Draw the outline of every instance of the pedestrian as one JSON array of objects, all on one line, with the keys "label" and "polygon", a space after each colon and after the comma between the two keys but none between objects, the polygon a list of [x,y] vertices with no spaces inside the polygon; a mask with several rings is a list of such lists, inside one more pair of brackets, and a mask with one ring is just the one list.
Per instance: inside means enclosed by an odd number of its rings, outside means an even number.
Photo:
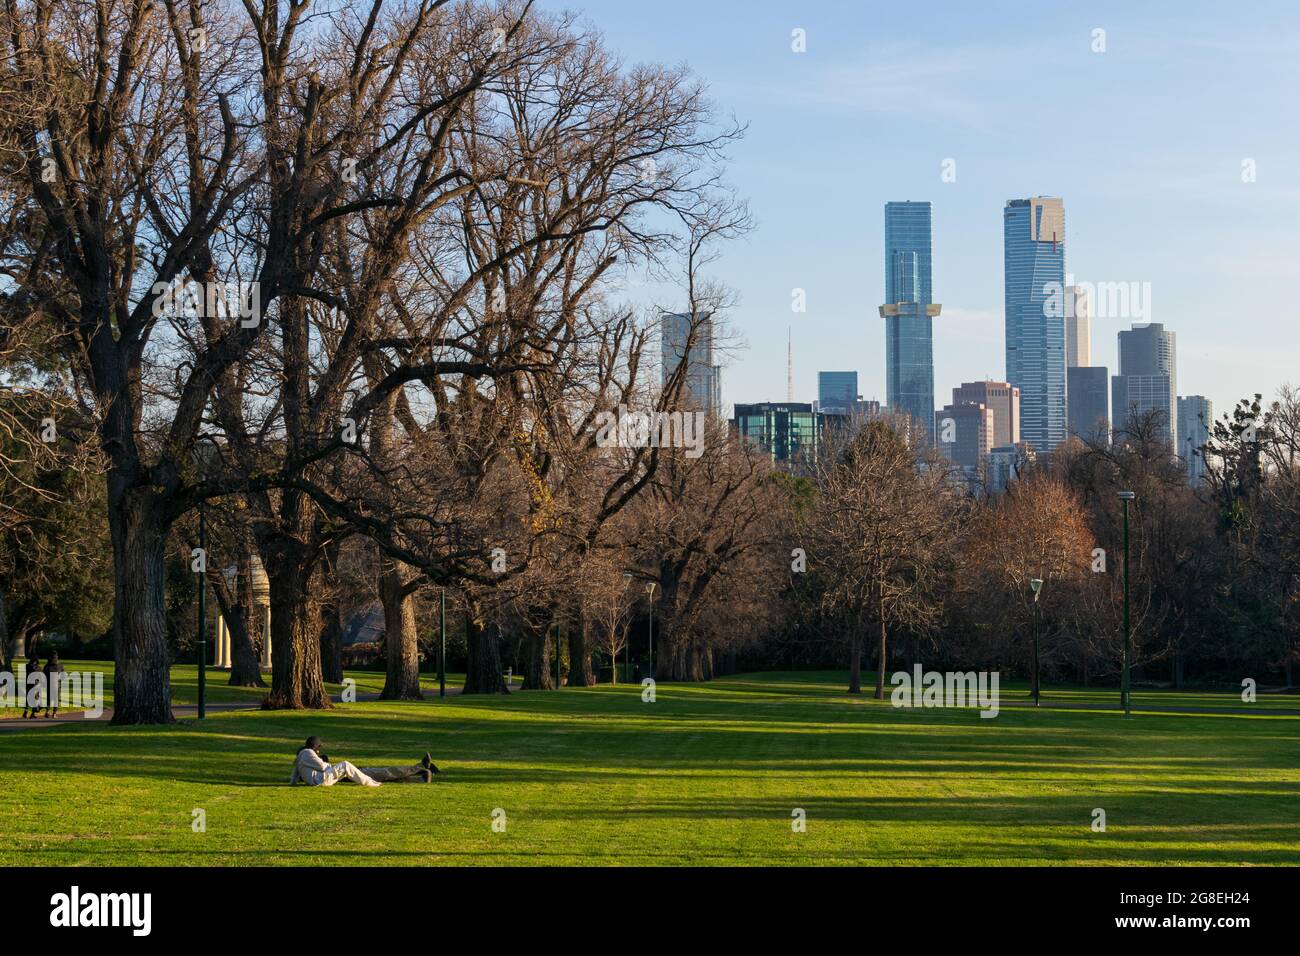
[{"label": "pedestrian", "polygon": [[44,670],[47,699],[45,717],[58,716],[60,686],[62,682],[62,676],[65,670],[56,650],[51,649],[45,665]]},{"label": "pedestrian", "polygon": [[24,711],[22,717],[26,719],[35,719],[41,706],[44,702],[45,680],[37,650],[33,644],[27,663],[24,700]]}]

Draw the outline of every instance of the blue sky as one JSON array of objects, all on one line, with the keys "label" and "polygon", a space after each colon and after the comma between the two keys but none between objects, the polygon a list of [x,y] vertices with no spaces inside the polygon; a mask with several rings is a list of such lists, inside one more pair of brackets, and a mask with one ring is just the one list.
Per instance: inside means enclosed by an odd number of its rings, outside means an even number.
[{"label": "blue sky", "polygon": [[[1210,396],[1218,416],[1240,397],[1300,380],[1300,231],[1300,4],[1285,2],[851,2],[774,3],[733,0],[580,0],[564,3],[542,0],[542,6],[584,13],[627,61],[685,62],[708,83],[719,109],[750,125],[747,139],[732,149],[731,181],[750,202],[758,228],[727,249],[712,271],[741,296],[730,320],[745,346],[725,359],[723,403],[785,399],[786,330],[793,325],[795,398],[813,400],[818,369],[857,369],[863,396],[884,398],[883,325],[876,312],[883,293],[883,204],[891,199],[930,200],[934,205],[934,290],[944,310],[935,327],[936,401],[942,406],[960,381],[1004,376],[1002,209],[1007,198],[1061,195],[1066,208],[1067,268],[1080,281],[1150,283],[1150,317],[1178,334],[1178,392]],[[1093,363],[1116,368],[1116,333],[1134,320],[1097,317],[1093,323]],[[793,288],[807,290],[807,312],[791,312]],[[807,52],[791,52],[791,30],[806,30]],[[955,159],[956,182],[940,180],[945,159]],[[1254,161],[1255,182],[1242,182],[1245,160]],[[1105,30],[1105,52],[1093,52],[1097,28]]]}]

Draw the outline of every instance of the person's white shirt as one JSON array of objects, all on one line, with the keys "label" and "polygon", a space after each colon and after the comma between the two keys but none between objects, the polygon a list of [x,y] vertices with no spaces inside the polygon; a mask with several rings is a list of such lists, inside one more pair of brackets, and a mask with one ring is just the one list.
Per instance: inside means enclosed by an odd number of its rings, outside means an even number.
[{"label": "person's white shirt", "polygon": [[301,782],[314,786],[328,785],[335,782],[327,772],[331,767],[320,755],[310,748],[303,748],[298,752],[291,775],[290,784]]}]

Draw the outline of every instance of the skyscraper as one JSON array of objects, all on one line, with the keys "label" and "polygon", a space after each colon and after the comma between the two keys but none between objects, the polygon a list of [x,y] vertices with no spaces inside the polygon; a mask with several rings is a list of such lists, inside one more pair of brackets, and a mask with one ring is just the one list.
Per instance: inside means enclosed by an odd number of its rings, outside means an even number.
[{"label": "skyscraper", "polygon": [[856,371],[818,371],[818,411],[827,414],[847,414],[857,399],[858,376]]},{"label": "skyscraper", "polygon": [[1107,444],[1109,436],[1109,405],[1108,373],[1107,367],[1078,366],[1067,368],[1068,404],[1068,426],[1071,433],[1086,441],[1100,441]]},{"label": "skyscraper", "polygon": [[686,356],[685,380],[681,394],[683,408],[703,410],[713,417],[720,413],[720,367],[714,364],[713,324],[711,317],[705,317],[695,324],[695,338],[687,356],[687,347],[693,324],[690,314],[665,313],[662,318],[661,331],[661,386],[667,387],[672,376]]},{"label": "skyscraper", "polygon": [[1004,209],[1005,344],[1008,382],[1020,389],[1021,434],[1024,441],[1032,443],[1038,452],[1052,451],[1067,435],[1065,319],[1062,303],[1065,276],[1064,215],[1063,202],[1059,198],[1035,197],[1008,201]]},{"label": "skyscraper", "polygon": [[1179,435],[1178,422],[1175,333],[1167,331],[1161,323],[1147,323],[1118,333],[1119,347],[1119,374],[1112,378],[1112,415],[1117,429],[1129,427],[1136,417],[1155,409],[1163,413],[1162,425],[1172,452],[1181,454],[1174,437]]},{"label": "skyscraper", "polygon": [[981,381],[963,383],[952,391],[952,405],[958,405],[966,403],[982,404],[993,412],[993,446],[1016,445],[1021,441],[1020,410],[1020,398],[1018,389],[1006,382]]},{"label": "skyscraper", "polygon": [[932,439],[934,424],[933,319],[942,307],[932,302],[931,235],[931,203],[907,201],[885,203],[885,302],[878,310],[886,325],[886,372],[887,402],[891,413],[909,415],[925,428]]},{"label": "skyscraper", "polygon": [[1079,286],[1067,286],[1064,291],[1064,304],[1066,327],[1066,362],[1067,368],[1091,366],[1090,328],[1090,312],[1091,306],[1086,288]]},{"label": "skyscraper", "polygon": [[1195,486],[1204,480],[1207,469],[1200,450],[1208,441],[1213,417],[1213,403],[1202,395],[1179,396],[1177,400],[1177,418],[1180,442],[1177,451],[1187,462],[1189,483]]}]

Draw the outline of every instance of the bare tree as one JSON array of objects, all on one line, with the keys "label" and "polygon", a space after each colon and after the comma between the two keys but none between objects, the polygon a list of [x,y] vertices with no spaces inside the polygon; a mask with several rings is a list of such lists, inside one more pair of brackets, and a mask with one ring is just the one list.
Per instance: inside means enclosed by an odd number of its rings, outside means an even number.
[{"label": "bare tree", "polygon": [[816,503],[810,521],[809,561],[819,566],[826,582],[821,596],[825,606],[845,615],[849,626],[850,664],[849,693],[861,693],[860,673],[863,635],[869,625],[876,626],[878,637],[876,699],[883,699],[891,630],[924,628],[936,621],[940,608],[941,568],[949,561],[956,522],[955,488],[943,466],[932,456],[921,467],[919,449],[908,439],[908,429],[897,430],[892,422],[876,420],[830,444],[818,459]]}]

